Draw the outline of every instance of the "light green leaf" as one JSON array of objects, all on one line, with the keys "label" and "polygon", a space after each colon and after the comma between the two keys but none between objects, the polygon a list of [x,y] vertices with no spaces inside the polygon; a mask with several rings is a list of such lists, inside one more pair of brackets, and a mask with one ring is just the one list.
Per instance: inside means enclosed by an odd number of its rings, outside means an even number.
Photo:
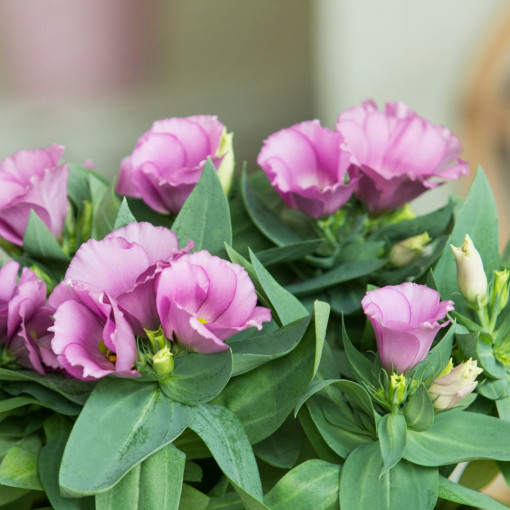
[{"label": "light green leaf", "polygon": [[340,466],[318,459],[314,459],[304,462],[287,473],[268,493],[265,498],[265,503],[273,510],[339,510],[339,486]]},{"label": "light green leaf", "polygon": [[113,230],[116,230],[127,225],[131,223],[137,222],[137,220],[133,215],[131,211],[127,202],[125,196],[122,200],[116,219],[114,225]]},{"label": "light green leaf", "polygon": [[179,503],[179,510],[205,510],[208,506],[211,499],[207,496],[201,492],[191,486],[187,484],[183,484],[182,489],[181,499]]},{"label": "light green leaf", "polygon": [[416,431],[424,431],[431,427],[434,421],[435,411],[431,400],[424,384],[422,382],[413,395],[409,398],[404,410],[404,414],[408,427]]},{"label": "light green leaf", "polygon": [[49,259],[54,261],[65,262],[69,262],[69,258],[64,252],[59,244],[51,232],[34,210],[31,210],[29,220],[25,232],[23,240],[23,246],[26,251],[38,259],[45,261]]},{"label": "light green leaf", "polygon": [[232,228],[228,202],[213,164],[209,159],[205,165],[199,180],[178,214],[171,228],[178,237],[181,246],[186,244],[190,239],[195,242],[195,251],[204,249],[215,255],[225,255],[224,243],[232,245]]},{"label": "light green leaf", "polygon": [[508,507],[486,495],[463,486],[451,481],[443,476],[439,476],[439,497],[451,501],[462,504],[487,510],[508,510]]},{"label": "light green leaf", "polygon": [[438,468],[427,468],[415,465],[402,460],[390,470],[381,475],[382,460],[378,442],[375,442],[357,447],[348,457],[342,469],[340,479],[340,501],[341,507],[351,510],[365,510],[369,509],[386,510],[400,510],[404,508],[426,510],[432,510],[437,500],[438,494]]},{"label": "light green leaf", "polygon": [[436,414],[433,426],[424,431],[407,430],[407,445],[404,458],[416,464],[427,466],[438,466],[479,459],[510,460],[510,442],[500,440],[510,435],[510,423],[497,418],[467,411],[451,410]]},{"label": "light green leaf", "polygon": [[108,490],[130,469],[153,453],[177,438],[192,420],[192,408],[172,401],[163,395],[156,383],[142,383],[127,379],[107,378],[98,383],[77,420],[65,449],[60,472],[60,485],[63,494],[78,497]]},{"label": "light green leaf", "polygon": [[379,440],[381,455],[383,462],[381,473],[382,475],[395,466],[402,458],[406,445],[406,430],[407,432],[406,420],[402,414],[387,414],[382,417],[378,424],[377,429]]},{"label": "light green leaf", "polygon": [[38,458],[41,447],[41,441],[34,437],[26,437],[9,449],[3,459],[0,465],[0,484],[18,488],[42,491],[44,490],[39,478],[38,465]]}]

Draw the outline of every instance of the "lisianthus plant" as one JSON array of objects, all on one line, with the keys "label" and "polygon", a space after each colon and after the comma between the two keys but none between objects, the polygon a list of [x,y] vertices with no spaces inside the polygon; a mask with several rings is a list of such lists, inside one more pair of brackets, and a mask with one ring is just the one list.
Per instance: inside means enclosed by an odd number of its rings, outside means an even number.
[{"label": "lisianthus plant", "polygon": [[509,257],[499,255],[495,203],[482,169],[478,171],[466,200],[452,198],[447,205],[419,217],[408,203],[426,190],[467,174],[459,140],[446,128],[432,124],[398,101],[380,110],[370,101],[340,114],[334,131],[309,120],[267,136],[255,164],[234,170],[233,136],[216,117],[204,115],[156,121],[121,163],[118,178],[110,184],[95,171],[65,161],[63,146],[21,151],[0,161],[4,190],[0,208],[0,509],[307,509],[448,509],[466,505],[496,510],[507,507],[479,491],[500,472],[510,483],[510,346]]}]

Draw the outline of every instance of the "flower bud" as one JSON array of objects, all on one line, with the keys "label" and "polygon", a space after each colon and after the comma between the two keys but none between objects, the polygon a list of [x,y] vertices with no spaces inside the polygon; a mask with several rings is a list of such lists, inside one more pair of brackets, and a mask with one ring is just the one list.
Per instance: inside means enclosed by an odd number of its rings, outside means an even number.
[{"label": "flower bud", "polygon": [[438,411],[449,409],[455,406],[464,398],[473,392],[477,384],[476,378],[483,370],[477,366],[477,362],[470,358],[465,362],[452,369],[449,373],[436,379],[429,388],[428,392],[433,402],[434,408]]},{"label": "flower bud", "polygon": [[491,306],[493,310],[497,309],[499,311],[504,309],[508,302],[509,298],[509,283],[510,271],[507,269],[499,271],[494,271],[495,278],[494,279],[494,283],[491,294]]},{"label": "flower bud", "polygon": [[397,407],[405,400],[406,396],[406,376],[393,373],[390,377],[390,390],[389,394],[392,404]]},{"label": "flower bud", "polygon": [[470,305],[477,307],[486,303],[488,282],[483,267],[483,262],[470,237],[466,234],[463,244],[459,247],[455,247],[450,245],[455,256],[457,268],[457,285],[461,293]]},{"label": "flower bud", "polygon": [[174,356],[171,352],[168,346],[165,346],[155,354],[152,359],[152,365],[155,372],[158,376],[165,376],[170,374],[174,369]]},{"label": "flower bud", "polygon": [[432,240],[426,231],[424,233],[401,241],[393,246],[389,254],[389,260],[391,265],[398,268],[408,266],[420,257],[423,252],[423,247]]},{"label": "flower bud", "polygon": [[233,140],[233,133],[228,133],[225,127],[215,156],[219,158],[223,158],[217,170],[217,174],[225,194],[229,193],[233,179],[235,162],[234,163]]}]

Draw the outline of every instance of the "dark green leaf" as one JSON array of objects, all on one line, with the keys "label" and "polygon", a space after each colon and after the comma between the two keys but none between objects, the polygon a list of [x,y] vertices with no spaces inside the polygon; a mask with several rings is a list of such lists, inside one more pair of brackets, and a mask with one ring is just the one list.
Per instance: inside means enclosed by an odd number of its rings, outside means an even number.
[{"label": "dark green leaf", "polygon": [[79,212],[81,212],[83,208],[83,202],[92,200],[91,199],[89,184],[89,176],[90,170],[79,166],[69,162],[66,163],[69,169],[69,175],[67,189],[67,193],[71,201],[75,205]]},{"label": "dark green leaf", "polygon": [[356,279],[360,277],[374,272],[385,265],[388,260],[382,259],[369,260],[371,261],[360,260],[356,260],[343,263],[330,270],[323,273],[319,276],[297,283],[286,286],[287,290],[298,296],[322,290],[322,289],[335,286],[341,283]]},{"label": "dark green leaf", "polygon": [[75,424],[64,453],[60,474],[61,493],[77,497],[108,490],[131,468],[179,436],[192,420],[192,408],[172,401],[162,394],[156,383],[144,384],[132,380],[111,378],[103,380],[97,385],[83,409]]},{"label": "dark green leaf", "polygon": [[197,464],[191,461],[187,460],[185,465],[183,477],[184,481],[197,482],[202,481],[203,476],[203,472],[201,467]]},{"label": "dark green leaf", "polygon": [[181,499],[179,503],[179,510],[204,510],[209,507],[210,498],[201,492],[191,486],[187,484],[183,484],[182,489]]},{"label": "dark green leaf", "polygon": [[500,440],[510,434],[510,423],[497,418],[476,413],[464,411],[451,410],[440,413],[435,416],[434,424],[427,431],[418,431],[408,430],[406,450],[404,454],[404,458],[416,464],[427,466],[438,466],[479,459],[510,460],[510,442]]},{"label": "dark green leaf", "polygon": [[49,259],[54,261],[65,262],[69,262],[69,258],[64,252],[59,244],[51,232],[34,210],[31,210],[29,220],[25,232],[23,240],[23,246],[26,251],[33,256],[44,261]]},{"label": "dark green leaf", "polygon": [[340,466],[318,459],[306,461],[287,473],[268,493],[265,498],[265,503],[273,510],[339,510],[339,486]]},{"label": "dark green leaf", "polygon": [[460,484],[471,489],[478,490],[482,489],[494,480],[499,473],[500,470],[497,462],[488,460],[471,461],[463,471],[459,481]]},{"label": "dark green leaf", "polygon": [[309,318],[305,317],[288,325],[265,334],[258,334],[245,339],[236,335],[227,341],[233,352],[233,376],[239,375],[255,368],[267,362],[281,357],[287,354],[296,347],[305,332],[309,322]]},{"label": "dark green leaf", "polygon": [[342,469],[340,479],[340,501],[341,507],[351,510],[365,510],[369,509],[386,510],[400,510],[404,508],[426,510],[432,510],[437,500],[438,494],[438,470],[414,465],[402,460],[390,470],[381,475],[382,460],[379,445],[376,441],[356,448],[348,457]]},{"label": "dark green leaf", "polygon": [[221,469],[233,485],[243,501],[246,494],[258,500],[262,500],[262,489],[256,461],[250,444],[241,424],[234,414],[222,406],[203,405],[198,408],[190,425],[191,429],[198,434],[207,446]]},{"label": "dark green leaf", "polygon": [[315,252],[323,244],[322,240],[318,239],[314,240],[305,241],[280,247],[272,248],[257,252],[257,257],[265,267],[275,264],[299,260],[310,254]]},{"label": "dark green leaf", "polygon": [[507,510],[508,507],[486,495],[458,484],[440,475],[439,480],[439,497],[454,502],[487,510]]},{"label": "dark green leaf", "polygon": [[360,383],[365,382],[371,382],[373,378],[372,371],[372,363],[360,352],[354,347],[349,338],[345,328],[344,320],[342,318],[342,338],[346,357],[354,379]]},{"label": "dark green leaf", "polygon": [[131,211],[127,202],[125,196],[122,200],[116,219],[114,225],[113,229],[116,230],[127,225],[131,223],[137,222],[137,220],[133,215]]},{"label": "dark green leaf", "polygon": [[427,389],[423,383],[418,386],[418,387],[413,395],[409,398],[404,410],[404,414],[408,427],[416,431],[424,431],[431,427],[434,421],[434,417],[435,413],[432,402],[430,398]]},{"label": "dark green leaf", "polygon": [[290,469],[296,465],[300,453],[302,432],[298,421],[292,417],[288,417],[284,422],[280,428],[267,438],[253,447],[254,451],[258,458],[271,465],[283,469]]},{"label": "dark green leaf", "polygon": [[[486,273],[491,275],[493,270],[499,269],[500,264],[498,234],[498,220],[496,204],[488,181],[482,169],[479,167],[474,180],[468,193],[457,214],[455,225],[448,241],[448,245],[460,246],[463,242],[465,235],[469,234],[483,261]],[[465,302],[459,298],[459,293],[457,287],[457,276],[455,260],[451,249],[445,249],[437,264],[434,272],[439,291],[443,299],[451,299],[455,301],[457,313],[466,313],[468,308]]]},{"label": "dark green leaf", "polygon": [[269,362],[253,370],[232,379],[224,390],[213,402],[227,407],[234,412],[241,421],[252,444],[259,442],[267,437],[280,427],[284,420],[289,415],[299,398],[306,390],[313,378],[316,356],[316,330],[315,316],[310,321],[303,337],[297,346],[287,355]]},{"label": "dark green leaf", "polygon": [[107,186],[101,181],[91,174],[89,177],[89,184],[91,193],[93,210],[92,232],[91,233],[92,237],[96,239],[102,239],[108,234],[113,231],[120,206],[120,201],[115,193],[114,184]]},{"label": "dark green leaf", "polygon": [[176,234],[182,246],[192,239],[195,243],[195,251],[204,249],[215,255],[221,255],[225,254],[224,243],[232,245],[232,229],[228,202],[217,175],[214,165],[208,160],[203,170],[199,180],[178,214],[171,228]]},{"label": "dark green leaf", "polygon": [[205,403],[211,400],[221,392],[230,378],[232,371],[232,354],[230,350],[210,354],[190,353],[176,357],[174,371],[165,379],[159,382],[161,389],[170,399],[184,404],[193,405]]},{"label": "dark green leaf", "polygon": [[407,430],[406,421],[402,414],[391,414],[384,415],[378,424],[377,429],[379,440],[381,455],[383,462],[381,473],[382,475],[395,466],[402,458],[406,445],[406,434]]}]

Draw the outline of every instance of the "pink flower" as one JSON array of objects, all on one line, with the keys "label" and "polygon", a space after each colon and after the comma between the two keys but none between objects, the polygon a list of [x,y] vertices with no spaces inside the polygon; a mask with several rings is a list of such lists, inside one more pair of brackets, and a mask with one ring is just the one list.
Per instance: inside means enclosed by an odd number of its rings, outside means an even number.
[{"label": "pink flower", "polygon": [[53,145],[45,149],[27,150],[20,151],[0,161],[0,236],[13,243],[21,246],[32,208],[56,238],[61,235],[67,210],[67,189],[68,169],[66,164],[58,164],[64,150],[61,145]]},{"label": "pink flower", "polygon": [[114,373],[122,377],[135,377],[138,373],[134,368],[137,356],[136,338],[130,325],[114,298],[87,285],[67,280],[57,287],[58,291],[52,294],[52,304],[57,309],[54,313],[54,324],[51,329],[54,334],[51,344],[61,368],[73,377],[83,380],[94,380]]},{"label": "pink flower", "polygon": [[319,120],[300,123],[272,134],[265,142],[258,156],[258,163],[266,173],[273,186],[288,206],[315,218],[332,214],[348,201],[356,184],[356,179],[349,180],[348,170],[350,154],[341,149],[343,137],[338,133],[321,126]]},{"label": "pink flower", "polygon": [[46,368],[57,368],[58,364],[50,346],[51,334],[48,329],[51,324],[51,310],[46,305],[46,287],[43,281],[37,277],[33,271],[25,267],[18,282],[19,263],[15,262],[9,262],[0,269],[0,334],[3,342],[21,365],[35,370],[40,373],[44,373]]},{"label": "pink flower", "polygon": [[133,369],[137,356],[135,335],[145,335],[144,329],[155,330],[161,325],[157,313],[154,286],[156,276],[162,269],[191,248],[191,243],[183,250],[179,250],[177,236],[165,227],[156,227],[148,223],[133,223],[108,234],[101,242],[91,239],[81,246],[70,263],[64,281],[55,288],[48,300],[49,305],[55,309],[52,346],[61,367],[74,377],[86,380],[104,377],[112,373],[124,377],[132,377],[138,373]]},{"label": "pink flower", "polygon": [[374,328],[379,355],[383,366],[388,370],[394,370],[402,373],[414,366],[425,358],[439,329],[446,326],[449,322],[439,323],[453,307],[453,301],[440,301],[440,297],[438,292],[423,285],[407,282],[396,286],[386,286],[376,290],[368,291],[362,301],[363,310],[370,320]]},{"label": "pink flower", "polygon": [[118,193],[143,199],[151,208],[163,214],[177,213],[198,181],[207,159],[211,158],[226,192],[230,187],[234,166],[231,134],[227,134],[225,126],[214,116],[203,115],[184,118],[172,118],[154,122],[152,128],[140,137],[131,155],[123,159],[117,186]]},{"label": "pink flower", "polygon": [[84,283],[106,293],[117,301],[122,310],[126,313],[136,333],[141,334],[144,329],[157,329],[159,322],[155,301],[154,282],[156,274],[173,260],[192,249],[193,243],[189,243],[183,250],[179,249],[177,237],[173,232],[164,227],[158,227],[145,222],[128,225],[109,234],[103,240],[97,241],[92,239],[81,245],[71,262],[64,278]]},{"label": "pink flower", "polygon": [[166,336],[172,338],[194,350],[204,353],[213,353],[228,349],[224,341],[234,334],[250,327],[262,328],[262,322],[271,321],[271,313],[269,309],[257,306],[257,297],[253,284],[245,270],[239,265],[228,262],[205,251],[202,251],[183,256],[161,272],[156,282],[156,303],[162,326]]},{"label": "pink flower", "polygon": [[335,128],[344,137],[346,149],[352,152],[352,162],[356,167],[360,178],[355,192],[367,205],[372,212],[394,209],[413,199],[425,191],[441,184],[444,179],[458,179],[469,171],[467,162],[457,158],[461,152],[460,141],[445,127],[432,124],[418,115],[402,102],[387,103],[384,112],[380,112],[374,102],[369,100],[340,114]]}]

